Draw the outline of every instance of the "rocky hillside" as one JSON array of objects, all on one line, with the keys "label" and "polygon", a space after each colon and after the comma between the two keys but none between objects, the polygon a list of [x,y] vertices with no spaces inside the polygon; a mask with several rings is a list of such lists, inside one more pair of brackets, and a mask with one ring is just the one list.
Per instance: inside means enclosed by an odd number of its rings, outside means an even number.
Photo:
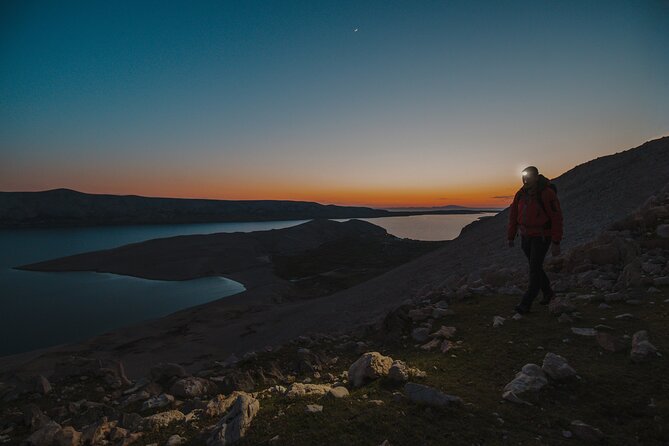
[{"label": "rocky hillside", "polygon": [[153,197],[88,194],[66,189],[56,189],[42,192],[0,192],[0,227],[34,227],[79,226],[135,224],[162,224],[285,220],[293,220],[319,218],[354,218],[387,216],[392,214],[387,211],[369,208],[326,205],[312,202],[277,200],[224,200],[157,198]]},{"label": "rocky hillside", "polygon": [[145,376],[129,380],[121,362],[70,355],[61,357],[51,375],[6,374],[0,387],[0,440],[9,444],[50,445],[255,445],[259,444],[322,445],[358,444],[365,445],[601,444],[627,446],[665,445],[669,443],[669,363],[666,356],[669,344],[669,183],[644,204],[590,241],[572,247],[566,256],[551,260],[549,274],[560,291],[547,307],[536,305],[528,316],[510,315],[508,310],[516,301],[526,278],[523,266],[482,270],[475,279],[456,287],[434,287],[426,293],[408,295],[376,323],[343,333],[314,333],[237,356],[209,357],[203,367],[188,370],[178,363],[152,363]]}]

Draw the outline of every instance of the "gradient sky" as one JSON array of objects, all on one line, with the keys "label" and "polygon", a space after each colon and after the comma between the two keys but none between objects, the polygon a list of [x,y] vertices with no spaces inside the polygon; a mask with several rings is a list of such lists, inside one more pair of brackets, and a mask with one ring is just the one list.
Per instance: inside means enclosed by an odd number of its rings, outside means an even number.
[{"label": "gradient sky", "polygon": [[620,151],[669,133],[669,1],[661,1],[393,1],[115,1],[16,1],[0,5],[0,190],[41,190],[65,186],[86,192],[236,199],[286,199],[375,206],[436,205],[507,206],[520,181],[519,169],[533,163],[550,178],[595,157]]}]

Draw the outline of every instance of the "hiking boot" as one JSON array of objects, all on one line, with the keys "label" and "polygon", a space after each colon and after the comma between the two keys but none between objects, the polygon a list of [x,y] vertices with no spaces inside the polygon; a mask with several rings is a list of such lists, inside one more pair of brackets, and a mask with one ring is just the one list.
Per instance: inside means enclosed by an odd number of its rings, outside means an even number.
[{"label": "hiking boot", "polygon": [[546,305],[550,303],[551,300],[555,297],[555,293],[553,292],[551,292],[551,293],[547,295],[545,293],[539,303],[542,305]]}]

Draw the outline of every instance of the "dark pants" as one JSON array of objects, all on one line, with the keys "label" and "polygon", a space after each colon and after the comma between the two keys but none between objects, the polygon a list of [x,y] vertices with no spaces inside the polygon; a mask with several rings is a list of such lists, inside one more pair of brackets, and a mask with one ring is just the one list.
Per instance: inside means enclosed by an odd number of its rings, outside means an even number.
[{"label": "dark pants", "polygon": [[537,295],[540,290],[542,291],[544,296],[549,296],[553,294],[548,277],[543,269],[543,262],[551,243],[551,237],[531,236],[521,236],[521,247],[529,261],[529,284],[526,292],[525,292],[519,305],[521,309],[528,311]]}]

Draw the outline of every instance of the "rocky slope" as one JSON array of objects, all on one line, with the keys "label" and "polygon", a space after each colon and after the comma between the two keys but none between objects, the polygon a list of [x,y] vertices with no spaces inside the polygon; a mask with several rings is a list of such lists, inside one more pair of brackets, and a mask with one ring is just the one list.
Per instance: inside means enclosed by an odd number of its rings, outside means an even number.
[{"label": "rocky slope", "polygon": [[669,323],[669,182],[638,209],[610,225],[609,229],[550,262],[549,274],[561,290],[546,308],[537,305],[529,315],[511,317],[508,312],[525,280],[524,268],[485,269],[473,280],[454,289],[447,284],[424,293],[412,294],[391,308],[380,321],[340,334],[314,333],[240,355],[208,358],[201,366],[185,368],[176,363],[153,363],[144,375],[129,380],[121,361],[93,359],[74,355],[59,358],[51,376],[21,373],[4,375],[0,391],[0,441],[36,445],[151,445],[352,444],[387,445],[422,444],[545,444],[665,445],[669,443],[669,381],[666,376]]}]

